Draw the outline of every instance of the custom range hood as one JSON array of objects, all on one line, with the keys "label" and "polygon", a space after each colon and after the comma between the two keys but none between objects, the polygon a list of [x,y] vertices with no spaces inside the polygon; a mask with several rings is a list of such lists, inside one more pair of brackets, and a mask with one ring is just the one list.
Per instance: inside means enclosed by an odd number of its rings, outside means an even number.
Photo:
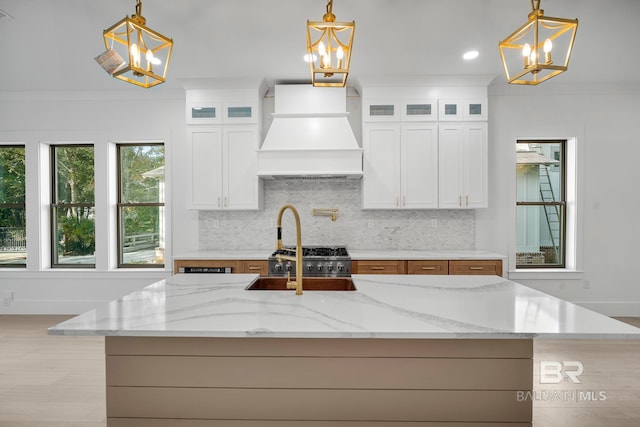
[{"label": "custom range hood", "polygon": [[310,85],[275,85],[275,110],[272,123],[267,133],[261,148],[257,152],[258,175],[263,178],[271,179],[286,178],[342,178],[357,179],[362,177],[362,151],[347,120],[346,103],[346,88],[314,87]]}]

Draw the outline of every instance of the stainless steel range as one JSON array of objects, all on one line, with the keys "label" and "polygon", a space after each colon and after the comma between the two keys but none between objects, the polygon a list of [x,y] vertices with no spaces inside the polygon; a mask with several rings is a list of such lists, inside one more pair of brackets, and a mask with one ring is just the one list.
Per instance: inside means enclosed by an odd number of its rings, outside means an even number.
[{"label": "stainless steel range", "polygon": [[[346,277],[351,276],[351,259],[345,247],[302,247],[303,273],[303,277]],[[294,278],[296,274],[295,262],[286,260],[278,261],[276,255],[282,255],[295,257],[295,252],[294,248],[286,248],[276,250],[269,259],[269,276],[287,276],[288,272]]]}]

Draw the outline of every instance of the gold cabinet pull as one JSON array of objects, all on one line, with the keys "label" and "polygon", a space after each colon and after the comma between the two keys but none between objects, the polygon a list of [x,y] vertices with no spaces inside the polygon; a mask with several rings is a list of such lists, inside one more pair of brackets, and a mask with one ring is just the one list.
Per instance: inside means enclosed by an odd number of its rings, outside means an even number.
[{"label": "gold cabinet pull", "polygon": [[420,268],[423,270],[433,270],[437,269],[433,266],[424,266]]},{"label": "gold cabinet pull", "polygon": [[251,270],[260,270],[262,269],[261,266],[257,266],[253,265],[255,266],[249,266],[248,269]]},{"label": "gold cabinet pull", "polygon": [[383,266],[371,266],[371,270],[383,270],[386,268]]},{"label": "gold cabinet pull", "polygon": [[485,268],[481,266],[470,266],[469,269],[472,270],[482,270]]},{"label": "gold cabinet pull", "polygon": [[459,196],[459,206],[462,207],[462,198],[463,197]]}]

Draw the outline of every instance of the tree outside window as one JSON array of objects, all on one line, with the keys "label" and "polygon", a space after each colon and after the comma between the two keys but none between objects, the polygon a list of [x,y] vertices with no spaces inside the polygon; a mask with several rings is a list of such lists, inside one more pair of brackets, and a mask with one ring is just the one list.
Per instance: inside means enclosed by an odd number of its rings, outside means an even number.
[{"label": "tree outside window", "polygon": [[94,172],[94,148],[90,145],[53,145],[51,149],[52,169],[53,173],[52,186],[51,218],[52,224],[52,267],[95,267],[95,210],[94,191],[95,187]]},{"label": "tree outside window", "polygon": [[146,143],[144,144],[121,144],[117,145],[118,157],[118,248],[119,267],[164,267],[165,232],[164,205],[164,145],[160,143]]},{"label": "tree outside window", "polygon": [[564,268],[566,253],[566,141],[517,141],[517,198],[516,209],[517,219],[516,264],[517,268]]},{"label": "tree outside window", "polygon": [[26,220],[25,197],[25,147],[21,145],[0,145],[0,267],[26,267]]}]

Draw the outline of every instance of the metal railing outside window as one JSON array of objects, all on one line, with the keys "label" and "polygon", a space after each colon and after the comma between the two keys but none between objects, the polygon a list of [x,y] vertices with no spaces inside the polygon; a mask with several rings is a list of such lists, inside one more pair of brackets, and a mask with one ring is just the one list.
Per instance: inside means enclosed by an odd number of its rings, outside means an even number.
[{"label": "metal railing outside window", "polygon": [[117,203],[118,245],[118,267],[123,268],[143,268],[164,267],[165,232],[164,173],[164,143],[123,143],[117,145],[118,173],[118,198]]}]

